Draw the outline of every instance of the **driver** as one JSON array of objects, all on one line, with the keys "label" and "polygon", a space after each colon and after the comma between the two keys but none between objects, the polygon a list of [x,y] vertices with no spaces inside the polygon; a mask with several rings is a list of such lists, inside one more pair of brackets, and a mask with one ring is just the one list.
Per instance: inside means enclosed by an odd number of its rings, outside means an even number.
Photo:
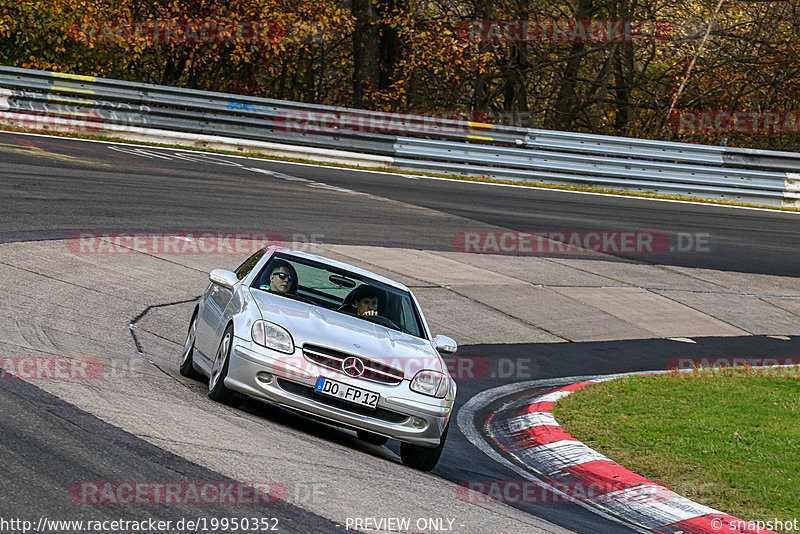
[{"label": "driver", "polygon": [[277,259],[271,266],[268,290],[278,293],[295,293],[298,286],[298,279],[297,274],[293,266],[285,260]]},{"label": "driver", "polygon": [[379,293],[377,289],[364,283],[356,289],[353,298],[353,305],[356,309],[356,313],[360,316],[378,316],[379,297]]}]

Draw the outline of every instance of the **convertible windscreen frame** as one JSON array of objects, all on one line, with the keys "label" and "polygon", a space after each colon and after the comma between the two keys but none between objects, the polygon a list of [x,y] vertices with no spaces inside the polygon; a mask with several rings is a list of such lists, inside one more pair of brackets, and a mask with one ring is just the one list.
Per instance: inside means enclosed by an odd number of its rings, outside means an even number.
[{"label": "convertible windscreen frame", "polygon": [[[379,281],[353,272],[313,260],[276,251],[253,279],[250,288],[260,291],[265,291],[273,295],[292,300],[298,300],[371,323],[376,324],[422,339],[427,339],[422,323],[420,314],[410,293]],[[336,289],[345,295],[361,284],[367,284],[383,292],[385,296],[384,308],[389,307],[391,301],[398,319],[410,314],[412,320],[395,322],[392,317],[386,317],[382,314],[374,320],[338,309],[345,303],[345,297],[323,291],[330,288],[302,284],[304,276],[309,273],[308,268],[327,273],[323,278],[329,280],[332,274],[357,282],[353,287],[340,286]],[[291,263],[298,274],[297,294],[283,294],[265,288],[272,266],[278,259]],[[382,322],[381,317],[388,320]]]}]

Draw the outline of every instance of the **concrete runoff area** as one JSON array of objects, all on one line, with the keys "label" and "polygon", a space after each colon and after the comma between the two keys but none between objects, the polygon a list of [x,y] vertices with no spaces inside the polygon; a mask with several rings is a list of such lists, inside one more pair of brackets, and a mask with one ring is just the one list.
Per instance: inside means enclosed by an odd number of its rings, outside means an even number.
[{"label": "concrete runoff area", "polygon": [[[194,300],[208,284],[208,272],[215,268],[234,269],[245,256],[122,254],[79,255],[70,251],[63,240],[0,244],[0,286],[7,296],[0,304],[0,326],[4,333],[0,346],[3,356],[61,356],[99,359],[105,372],[94,380],[31,380],[40,388],[145,441],[231,479],[278,481],[287,487],[287,501],[340,524],[353,516],[369,517],[386,508],[386,495],[391,495],[391,514],[400,517],[451,517],[467,532],[564,532],[558,527],[502,503],[468,503],[457,498],[457,485],[442,478],[404,468],[393,451],[364,444],[351,435],[281,409],[250,400],[238,411],[212,402],[205,397],[206,385],[179,377],[177,366]],[[570,259],[566,262],[548,258],[476,255],[394,248],[320,244],[309,250],[341,259],[409,284],[418,296],[434,333],[450,335],[463,344],[548,343],[663,337],[724,336],[777,333],[766,317],[779,319],[780,334],[800,335],[800,297],[792,278],[770,276],[768,281],[751,275],[670,268],[601,259]],[[741,291],[752,280],[757,285],[772,284],[769,298]],[[614,267],[627,268],[636,273],[634,284],[619,280]],[[302,489],[312,482],[324,485],[324,495],[310,495]],[[557,261],[561,279],[548,274],[547,266]],[[648,288],[648,272],[656,284]]]},{"label": "concrete runoff area", "polygon": [[[497,339],[513,339],[521,343],[559,342],[563,339],[535,326],[525,320],[512,314],[507,307],[495,309],[462,294],[452,288],[434,287],[416,287],[412,290],[423,305],[423,312],[431,327],[438,331],[446,331],[448,336],[458,339],[460,344],[478,344],[486,342],[488,332],[493,332]],[[492,286],[480,285],[480,289],[491,291]],[[523,292],[527,287],[519,287]]]},{"label": "concrete runoff area", "polygon": [[646,289],[636,288],[562,288],[552,288],[555,292],[599,310],[637,326],[651,333],[651,337],[659,337],[724,336],[743,335],[747,333],[709,315],[697,311]]},{"label": "concrete runoff area", "polygon": [[487,269],[475,267],[439,254],[433,251],[361,246],[330,245],[319,247],[323,250],[330,248],[342,255],[351,258],[351,263],[360,262],[382,269],[387,272],[400,274],[435,286],[488,285],[498,284],[511,285],[526,285],[525,281],[503,275]]},{"label": "concrete runoff area", "polygon": [[790,312],[794,316],[800,316],[800,299],[792,299],[776,298],[769,297],[761,299],[779,308]]},{"label": "concrete runoff area", "polygon": [[[502,261],[498,261],[498,256],[491,254],[469,254],[461,252],[437,252],[438,255],[456,260],[464,264],[484,269],[538,286],[547,286],[576,285],[590,287],[604,287],[618,285],[625,285],[621,281],[602,274],[593,274],[572,266],[562,264],[558,257],[521,256],[503,256]],[[618,268],[617,262],[609,262],[612,270]]]},{"label": "concrete runoff area", "polygon": [[[571,270],[603,276],[610,281],[604,286],[644,287],[651,288],[666,287],[674,290],[689,291],[703,291],[724,290],[724,286],[702,278],[697,275],[698,269],[692,269],[687,272],[680,272],[676,268],[664,265],[654,266],[645,262],[625,261],[610,257],[602,258],[609,261],[589,261],[584,259],[557,257],[547,259],[552,264]],[[590,286],[586,283],[576,284],[572,283],[566,284],[555,283],[550,285]],[[737,272],[737,279],[742,275]]]},{"label": "concrete runoff area", "polygon": [[480,287],[461,287],[454,290],[480,303],[498,309],[502,309],[505,313],[528,323],[533,327],[545,330],[563,341],[598,341],[614,339],[642,338],[651,337],[647,331],[631,323],[558,293],[551,288],[530,286],[517,288],[514,292],[503,286],[482,286]]},{"label": "concrete runoff area", "polygon": [[[782,335],[797,329],[798,314],[800,302],[800,298],[785,297],[781,299],[757,298],[750,296],[734,294],[721,294],[661,292],[662,295],[694,309],[699,313],[712,314],[720,320],[749,334]],[[784,306],[795,306],[794,311],[790,311]]]}]

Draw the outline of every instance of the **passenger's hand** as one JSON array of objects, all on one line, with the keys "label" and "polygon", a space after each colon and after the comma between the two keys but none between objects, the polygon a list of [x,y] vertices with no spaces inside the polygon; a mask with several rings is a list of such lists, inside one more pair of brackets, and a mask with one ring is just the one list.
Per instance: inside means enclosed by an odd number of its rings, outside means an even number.
[{"label": "passenger's hand", "polygon": [[377,316],[378,314],[379,313],[375,310],[368,310],[363,313],[364,316]]}]

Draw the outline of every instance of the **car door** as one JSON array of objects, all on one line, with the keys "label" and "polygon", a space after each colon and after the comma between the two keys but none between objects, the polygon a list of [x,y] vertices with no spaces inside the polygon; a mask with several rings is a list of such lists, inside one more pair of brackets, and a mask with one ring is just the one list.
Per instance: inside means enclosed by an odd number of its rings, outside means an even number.
[{"label": "car door", "polygon": [[200,357],[209,362],[213,361],[222,334],[220,325],[225,310],[233,295],[232,291],[211,282],[204,296],[203,303],[199,308],[196,341],[196,349],[201,353]]},{"label": "car door", "polygon": [[198,323],[196,341],[196,349],[202,353],[201,357],[210,363],[214,358],[227,322],[225,312],[236,290],[241,286],[241,281],[249,274],[266,252],[266,249],[261,249],[246,260],[234,271],[240,283],[234,286],[234,292],[211,282],[204,295],[198,314]]}]

